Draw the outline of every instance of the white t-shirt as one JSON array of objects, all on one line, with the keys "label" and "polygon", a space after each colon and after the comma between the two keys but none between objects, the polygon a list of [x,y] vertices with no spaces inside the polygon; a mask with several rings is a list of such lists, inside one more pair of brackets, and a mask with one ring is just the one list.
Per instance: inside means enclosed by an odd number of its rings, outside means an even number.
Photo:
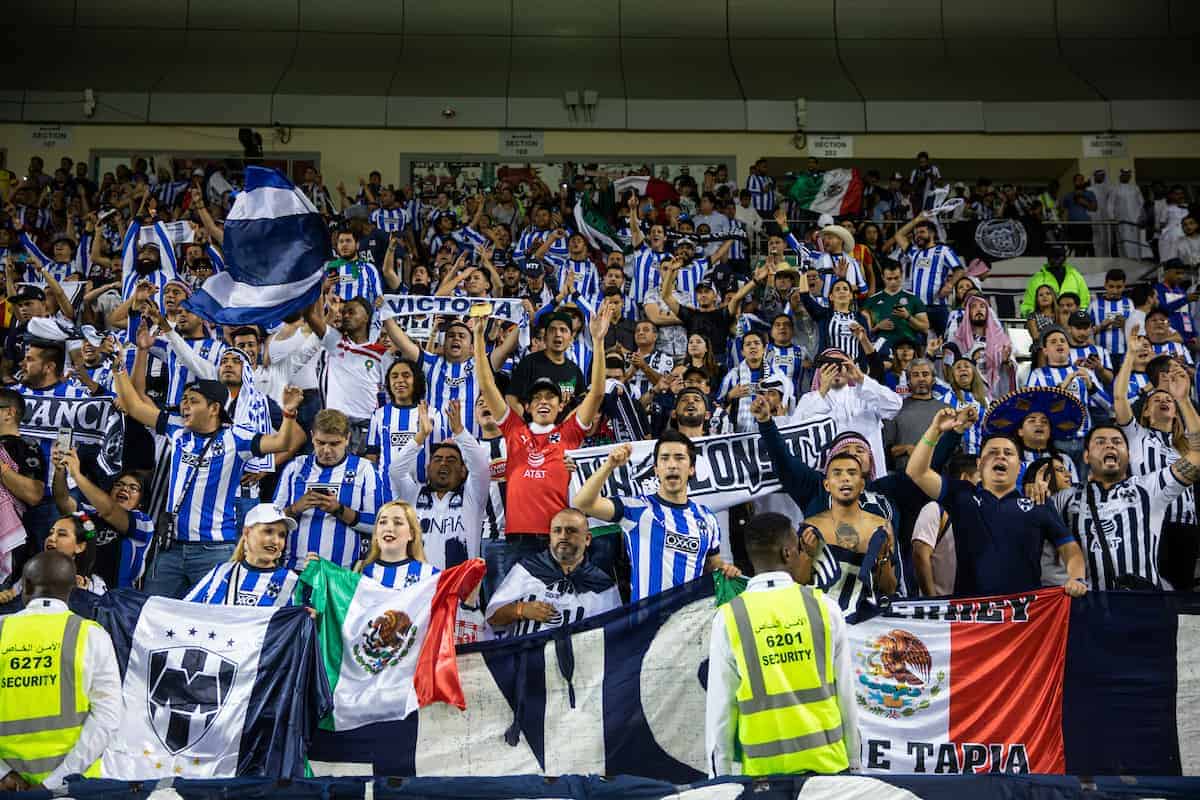
[{"label": "white t-shirt", "polygon": [[948,522],[944,533],[939,541],[938,536],[941,525],[942,509],[936,502],[929,502],[924,505],[916,521],[913,532],[913,542],[922,542],[933,548],[931,559],[935,597],[953,594],[956,575],[956,552],[952,527]]}]

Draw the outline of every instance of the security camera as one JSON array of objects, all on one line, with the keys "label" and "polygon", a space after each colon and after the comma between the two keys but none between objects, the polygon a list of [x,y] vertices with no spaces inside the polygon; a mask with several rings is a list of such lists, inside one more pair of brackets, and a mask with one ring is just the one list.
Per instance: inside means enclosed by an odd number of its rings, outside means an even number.
[{"label": "security camera", "polygon": [[83,95],[83,113],[86,118],[90,118],[94,115],[96,107],[95,95],[93,89],[85,88]]},{"label": "security camera", "polygon": [[455,118],[457,114],[456,110],[453,107],[447,106],[442,109],[441,114],[443,118],[447,119],[451,119]]}]

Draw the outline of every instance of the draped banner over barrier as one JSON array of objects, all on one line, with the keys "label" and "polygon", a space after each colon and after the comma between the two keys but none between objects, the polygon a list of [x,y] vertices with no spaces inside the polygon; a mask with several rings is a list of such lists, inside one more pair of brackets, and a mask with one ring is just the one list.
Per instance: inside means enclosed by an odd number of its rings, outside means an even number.
[{"label": "draped banner over barrier", "polygon": [[[720,511],[779,490],[780,480],[756,430],[750,433],[711,436],[694,439],[697,451],[696,473],[689,482],[689,499],[702,503],[714,511]],[[626,496],[652,494],[657,490],[653,459],[654,440],[635,441],[629,462],[613,472],[601,493],[605,496]],[[837,434],[836,422],[827,417],[817,417],[803,422],[778,426],[788,452],[815,468],[820,468],[824,452]],[[574,495],[590,475],[602,465],[616,444],[568,451],[578,468],[572,474],[569,492]]]},{"label": "draped banner over barrier", "polygon": [[326,800],[330,798],[421,798],[471,798],[478,800],[739,800],[987,800],[1113,800],[1152,797],[1164,800],[1193,800],[1200,792],[1200,779],[1170,778],[1131,780],[1127,778],[1099,778],[1085,788],[1077,778],[1058,776],[969,776],[947,777],[909,776],[864,777],[860,776],[782,776],[751,784],[748,779],[730,778],[685,786],[631,777],[606,778],[594,775],[570,775],[549,779],[533,776],[477,778],[419,778],[406,780],[337,778],[288,781],[278,784],[265,779],[236,779],[223,781],[167,780],[139,785],[105,780],[70,782],[69,795],[77,800],[100,800],[117,796],[134,800],[147,800],[153,790],[159,798],[173,791],[185,798],[239,797],[279,800]]},{"label": "draped banner over barrier", "polygon": [[[381,723],[342,733],[318,732],[310,752],[315,774],[377,774],[430,776],[592,772],[639,775],[680,784],[704,778],[704,713],[709,627],[714,611],[712,582],[702,579],[581,624],[514,641],[479,644],[459,649],[459,672],[468,707],[464,713],[443,704],[422,709],[404,721]],[[1067,774],[1200,774],[1200,726],[1195,709],[1200,701],[1200,670],[1194,664],[1200,643],[1200,599],[1173,595],[1130,593],[1094,594],[1071,602],[1051,591],[1032,614],[1013,603],[954,600],[952,618],[943,604],[906,604],[853,637],[868,640],[913,625],[918,607],[929,621],[936,606],[952,638],[967,607],[975,624],[959,638],[996,637],[994,644],[959,642],[957,658],[989,658],[997,696],[1012,694],[1011,709],[1030,701],[1019,692],[1053,688],[1065,606],[1070,606],[1061,733]],[[1042,760],[1053,757],[1053,721],[1038,754],[1025,742],[982,740],[983,749],[945,748],[909,735],[899,722],[888,735],[888,719],[873,715],[860,725],[864,734],[863,766],[884,769],[880,759],[895,759],[892,769],[914,768],[923,753],[925,774],[1053,769]],[[1045,720],[1031,706],[1023,737]],[[1032,658],[1027,651],[1035,645],[1046,651]],[[941,682],[953,681],[953,662]],[[1008,744],[994,757],[992,744]]]}]

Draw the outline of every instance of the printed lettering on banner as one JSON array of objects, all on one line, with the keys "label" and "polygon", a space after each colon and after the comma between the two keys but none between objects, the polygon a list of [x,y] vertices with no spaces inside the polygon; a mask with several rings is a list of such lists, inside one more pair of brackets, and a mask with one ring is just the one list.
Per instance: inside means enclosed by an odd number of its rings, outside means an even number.
[{"label": "printed lettering on banner", "polygon": [[[780,480],[757,432],[732,435],[702,437],[695,440],[697,450],[696,471],[689,484],[689,499],[705,505],[715,512],[779,491]],[[653,494],[658,489],[653,467],[653,441],[633,442],[633,452],[628,463],[614,471],[603,489],[604,496],[632,496]],[[788,451],[815,468],[819,467],[824,452],[837,433],[836,423],[828,417],[819,417],[804,422],[780,426],[779,430]],[[615,445],[607,445],[569,451],[578,468],[571,476],[570,492],[574,494],[586,479],[602,465]]]}]

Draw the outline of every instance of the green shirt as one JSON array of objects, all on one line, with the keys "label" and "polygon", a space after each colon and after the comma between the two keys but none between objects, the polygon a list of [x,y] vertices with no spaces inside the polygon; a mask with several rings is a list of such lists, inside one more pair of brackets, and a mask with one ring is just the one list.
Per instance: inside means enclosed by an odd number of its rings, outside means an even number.
[{"label": "green shirt", "polygon": [[[870,313],[873,325],[877,325],[885,319],[891,319],[895,324],[894,329],[889,331],[871,331],[887,340],[889,344],[904,338],[909,338],[918,341],[920,335],[911,325],[911,317],[926,311],[926,306],[917,296],[910,292],[902,290],[893,295],[883,291],[877,292],[865,301],[864,310]],[[893,315],[893,311],[898,307],[905,307],[911,315],[908,320]]]}]

